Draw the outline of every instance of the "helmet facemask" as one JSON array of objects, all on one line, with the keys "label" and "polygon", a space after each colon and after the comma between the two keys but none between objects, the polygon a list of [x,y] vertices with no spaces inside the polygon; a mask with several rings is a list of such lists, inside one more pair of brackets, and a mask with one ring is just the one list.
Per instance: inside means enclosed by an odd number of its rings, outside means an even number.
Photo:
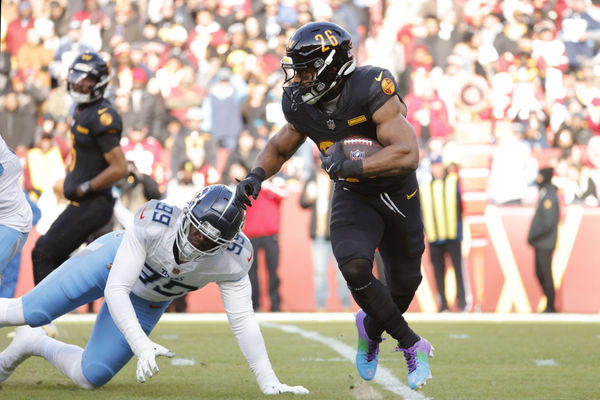
[{"label": "helmet facemask", "polygon": [[[337,49],[332,49],[326,58],[317,57],[307,61],[301,62],[296,62],[289,56],[284,57],[281,62],[281,66],[285,74],[285,80],[283,86],[284,93],[292,102],[292,108],[294,109],[301,104],[315,104],[327,93],[345,76],[351,73],[355,68],[355,62],[353,58],[341,65],[335,65],[334,61]],[[312,74],[312,80],[307,80],[304,79],[307,74]],[[301,80],[297,82],[296,76],[301,76]]]},{"label": "helmet facemask", "polygon": [[[178,251],[179,261],[184,262],[197,261],[202,258],[220,253],[234,242],[243,225],[245,214],[238,209],[234,203],[232,191],[223,185],[215,185],[204,188],[183,210],[175,241]],[[202,240],[198,241],[198,233],[203,236]],[[202,249],[197,245],[202,244]],[[213,245],[207,246],[207,242]]]},{"label": "helmet facemask", "polygon": [[[88,64],[82,62],[75,64],[69,68],[67,79],[67,89],[70,95],[76,103],[81,104],[89,103],[97,100],[103,97],[104,91],[110,80],[110,75],[105,75],[101,80],[97,81],[91,73],[93,68]],[[94,79],[95,83],[89,85],[88,92],[86,93],[82,93],[75,90],[74,86],[79,84],[87,77]]]},{"label": "helmet facemask", "polygon": [[[220,237],[220,231],[214,227],[207,221],[201,222],[196,219],[187,207],[183,212],[183,218],[178,230],[176,244],[179,251],[179,260],[185,262],[196,261],[204,257],[217,254],[224,250],[233,240],[228,241]],[[213,248],[203,250],[199,249],[192,244],[190,240],[190,230],[192,226],[202,234],[206,238],[215,243]]]}]

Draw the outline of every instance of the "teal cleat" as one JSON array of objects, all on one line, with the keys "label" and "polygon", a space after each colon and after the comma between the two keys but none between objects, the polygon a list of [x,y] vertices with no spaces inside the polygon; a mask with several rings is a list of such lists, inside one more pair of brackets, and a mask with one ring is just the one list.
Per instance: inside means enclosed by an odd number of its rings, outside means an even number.
[{"label": "teal cleat", "polygon": [[360,376],[365,380],[371,380],[374,378],[376,371],[378,362],[379,344],[382,340],[380,337],[378,341],[369,339],[364,327],[364,321],[366,314],[362,309],[357,312],[355,319],[358,332],[358,345],[356,359],[356,366]]},{"label": "teal cleat", "polygon": [[426,339],[422,338],[411,347],[407,349],[405,349],[398,347],[394,351],[402,351],[407,362],[408,372],[407,380],[411,389],[417,389],[423,386],[428,379],[432,377],[429,366],[429,357],[433,357],[433,352],[434,348]]}]

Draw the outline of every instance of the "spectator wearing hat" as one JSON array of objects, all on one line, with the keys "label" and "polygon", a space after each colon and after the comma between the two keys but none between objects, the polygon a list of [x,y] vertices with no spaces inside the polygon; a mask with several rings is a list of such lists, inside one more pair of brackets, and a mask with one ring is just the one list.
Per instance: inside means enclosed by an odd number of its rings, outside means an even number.
[{"label": "spectator wearing hat", "polygon": [[54,78],[60,81],[65,78],[66,78],[67,70],[72,61],[77,55],[86,51],[94,51],[91,46],[86,43],[82,40],[81,22],[76,20],[70,20],[68,27],[68,33],[61,38],[57,47],[54,52],[54,59],[57,63],[57,67],[51,71]]},{"label": "spectator wearing hat", "polygon": [[21,0],[18,6],[18,17],[10,22],[9,22],[5,38],[6,50],[11,55],[16,57],[20,48],[26,41],[26,31],[34,27],[35,18],[33,16],[33,10],[30,2],[25,0]]},{"label": "spectator wearing hat", "polygon": [[539,188],[539,199],[530,227],[528,235],[528,243],[535,249],[535,270],[536,276],[546,298],[547,302],[544,312],[552,313],[556,312],[555,303],[555,290],[552,271],[552,255],[556,246],[558,234],[558,226],[560,215],[560,208],[557,193],[557,187],[552,182],[553,168],[548,167],[540,169],[537,175],[536,182]]}]

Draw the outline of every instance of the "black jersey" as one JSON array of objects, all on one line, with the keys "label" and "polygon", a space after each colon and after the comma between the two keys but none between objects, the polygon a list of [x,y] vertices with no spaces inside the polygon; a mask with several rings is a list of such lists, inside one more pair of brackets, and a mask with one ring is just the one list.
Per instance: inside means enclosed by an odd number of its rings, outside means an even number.
[{"label": "black jersey", "polygon": [[[122,119],[111,103],[106,98],[95,102],[78,106],[75,111],[73,124],[71,128],[72,150],[72,159],[64,185],[65,187],[73,190],[80,184],[95,177],[102,171],[107,168],[108,164],[104,158],[104,154],[120,144],[122,129]],[[91,193],[110,193],[111,188]]]},{"label": "black jersey", "polygon": [[[320,150],[324,150],[334,143],[352,136],[362,136],[377,140],[376,126],[372,119],[372,115],[392,96],[399,96],[395,80],[388,70],[372,66],[358,67],[347,79],[339,98],[334,112],[330,114],[321,111],[318,107],[304,103],[298,106],[296,110],[292,110],[291,101],[287,96],[283,96],[282,105],[283,111],[287,121],[292,124],[294,128],[314,141]],[[394,176],[353,179],[339,180],[335,183],[358,192],[372,192],[391,191],[401,188],[405,183],[413,186],[415,181],[409,178],[413,173]]]}]

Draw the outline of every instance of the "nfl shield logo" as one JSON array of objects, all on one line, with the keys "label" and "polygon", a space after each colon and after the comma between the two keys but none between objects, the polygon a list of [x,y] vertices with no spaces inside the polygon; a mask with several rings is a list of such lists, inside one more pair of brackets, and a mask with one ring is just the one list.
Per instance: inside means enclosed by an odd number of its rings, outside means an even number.
[{"label": "nfl shield logo", "polygon": [[335,128],[335,121],[331,119],[330,118],[327,122],[327,125],[330,130],[334,130]]},{"label": "nfl shield logo", "polygon": [[356,150],[352,150],[350,154],[350,160],[360,160],[364,159],[365,155],[365,153],[364,151]]}]

